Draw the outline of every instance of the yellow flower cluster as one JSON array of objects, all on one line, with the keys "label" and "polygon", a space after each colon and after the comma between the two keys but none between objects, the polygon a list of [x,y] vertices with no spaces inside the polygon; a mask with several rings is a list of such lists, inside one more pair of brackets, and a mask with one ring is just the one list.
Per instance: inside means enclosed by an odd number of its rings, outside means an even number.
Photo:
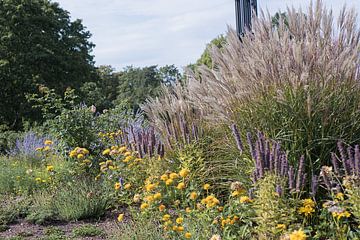
[{"label": "yellow flower cluster", "polygon": [[304,231],[300,229],[300,230],[295,231],[289,234],[289,239],[292,240],[305,240],[307,239],[306,235]]},{"label": "yellow flower cluster", "polygon": [[84,157],[89,154],[89,151],[85,148],[77,147],[73,150],[69,152],[71,153],[68,155],[72,158],[82,159],[86,158]]},{"label": "yellow flower cluster", "polygon": [[302,202],[303,206],[299,208],[298,213],[301,214],[305,215],[307,217],[313,215],[311,214],[315,212],[315,202],[311,199],[304,199]]},{"label": "yellow flower cluster", "polygon": [[127,150],[126,146],[118,146],[114,145],[109,148],[105,149],[102,153],[102,155],[118,155],[123,154],[128,151]]},{"label": "yellow flower cluster", "polygon": [[53,141],[49,140],[45,140],[44,143],[45,146],[43,147],[39,147],[34,150],[39,151],[41,151],[46,152],[51,150],[51,145],[53,145]]},{"label": "yellow flower cluster", "polygon": [[110,139],[112,140],[122,135],[123,134],[121,130],[119,130],[115,132],[107,132],[109,133],[100,132],[99,131],[98,136],[103,139]]},{"label": "yellow flower cluster", "polygon": [[[163,214],[162,220],[164,223],[164,229],[165,231],[169,231],[172,230],[173,232],[180,233],[180,234],[184,232],[185,229],[184,228],[182,225],[184,221],[184,218],[182,217],[178,217],[176,218],[174,224],[172,220],[171,221],[171,217],[169,214],[165,214],[164,216]],[[190,239],[192,236],[193,235],[189,232],[187,232],[183,235],[186,239]]]},{"label": "yellow flower cluster", "polygon": [[338,221],[342,218],[349,218],[351,216],[350,212],[349,212],[345,210],[343,211],[337,212],[333,212],[332,215],[335,219],[336,217]]},{"label": "yellow flower cluster", "polygon": [[201,200],[201,204],[206,205],[207,208],[211,208],[216,206],[220,204],[220,202],[215,196],[211,195],[209,196],[208,196],[205,198]]},{"label": "yellow flower cluster", "polygon": [[99,163],[100,167],[100,171],[103,173],[107,171],[108,170],[115,170],[118,168],[113,164],[115,163],[111,160],[106,160],[108,161],[102,162]]},{"label": "yellow flower cluster", "polygon": [[[221,227],[223,228],[227,225],[234,225],[239,219],[239,217],[235,215],[233,216],[229,216],[225,218],[223,216],[221,219]],[[216,224],[216,221],[215,222]]]}]

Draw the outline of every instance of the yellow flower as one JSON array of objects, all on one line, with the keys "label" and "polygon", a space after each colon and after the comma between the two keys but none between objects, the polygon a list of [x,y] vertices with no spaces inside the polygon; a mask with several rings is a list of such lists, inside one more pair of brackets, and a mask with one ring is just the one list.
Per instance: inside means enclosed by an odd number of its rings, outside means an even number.
[{"label": "yellow flower", "polygon": [[47,166],[47,171],[51,172],[54,171],[54,167],[52,165],[48,165],[50,166]]},{"label": "yellow flower", "polygon": [[204,190],[209,190],[211,188],[210,184],[204,184],[203,187]]},{"label": "yellow flower", "polygon": [[286,230],[286,225],[284,224],[277,224],[276,229],[279,229],[281,231]]},{"label": "yellow flower", "polygon": [[300,214],[304,214],[307,218],[307,216],[311,216],[313,212],[314,213],[315,212],[314,207],[313,209],[310,205],[306,205],[304,206],[299,208],[298,213]]},{"label": "yellow flower", "polygon": [[161,212],[165,210],[166,208],[166,206],[162,204],[162,205],[159,206],[159,211],[161,211]]},{"label": "yellow flower", "polygon": [[187,176],[189,176],[187,175],[191,172],[187,169],[182,169],[179,173],[180,176],[184,178]]},{"label": "yellow flower", "polygon": [[182,182],[178,184],[176,188],[180,190],[186,189],[185,188],[185,184]]},{"label": "yellow flower", "polygon": [[174,231],[178,231],[178,227],[177,226],[173,226],[172,229]]},{"label": "yellow flower", "polygon": [[240,203],[250,203],[253,201],[247,196],[244,196],[240,197]]},{"label": "yellow flower", "polygon": [[180,217],[176,219],[176,223],[178,224],[182,224],[183,222],[183,218]]},{"label": "yellow flower", "polygon": [[134,158],[131,156],[126,156],[124,160],[122,161],[126,163],[132,160]]},{"label": "yellow flower", "polygon": [[123,147],[121,147],[117,150],[121,153],[122,153],[126,151],[127,149],[124,145]]},{"label": "yellow flower", "polygon": [[117,184],[116,182],[114,186],[115,190],[119,190],[121,187],[121,185],[118,181]]},{"label": "yellow flower", "polygon": [[44,143],[46,145],[52,145],[53,143],[53,141],[49,140],[45,140]]},{"label": "yellow flower", "polygon": [[178,226],[177,229],[178,232],[183,232],[184,231],[184,227],[182,226]]},{"label": "yellow flower", "polygon": [[343,211],[341,212],[334,212],[332,213],[333,217],[335,217],[339,220],[344,217],[344,218],[348,218],[352,215],[347,211]]},{"label": "yellow flower", "polygon": [[146,191],[150,192],[151,191],[154,189],[155,189],[155,185],[150,183],[145,186]]},{"label": "yellow flower", "polygon": [[145,203],[143,203],[140,205],[140,209],[143,210],[144,210],[149,207],[149,204]]},{"label": "yellow flower", "polygon": [[188,206],[185,210],[186,213],[190,213],[191,212],[191,208],[189,207]]},{"label": "yellow flower", "polygon": [[344,194],[340,192],[336,194],[336,199],[337,199],[341,201],[345,200],[344,199]]},{"label": "yellow flower", "polygon": [[290,240],[306,240],[307,236],[306,238],[306,235],[303,230],[300,229],[300,230],[295,231],[290,234],[289,236]]},{"label": "yellow flower", "polygon": [[46,146],[42,149],[45,151],[49,151],[50,149],[50,147],[48,146]]},{"label": "yellow flower", "polygon": [[190,198],[191,200],[195,200],[198,196],[196,192],[191,192],[190,194]]},{"label": "yellow flower", "polygon": [[172,179],[168,179],[167,181],[166,179],[166,185],[170,185],[174,182],[173,181]]},{"label": "yellow flower", "polygon": [[38,151],[42,151],[44,149],[41,147],[39,147],[34,150]]},{"label": "yellow flower", "polygon": [[192,234],[188,232],[186,232],[184,236],[185,236],[186,239],[190,239],[192,236]]},{"label": "yellow flower", "polygon": [[313,208],[315,207],[315,203],[312,199],[308,198],[309,199],[304,199],[303,202],[303,206],[311,206],[309,207]]},{"label": "yellow flower", "polygon": [[214,235],[209,239],[212,240],[221,240],[221,236],[219,235]]},{"label": "yellow flower", "polygon": [[38,177],[36,178],[35,179],[36,182],[41,182],[42,180],[42,179]]},{"label": "yellow flower", "polygon": [[131,188],[131,184],[129,183],[127,183],[124,187],[124,189],[128,190],[129,189]]},{"label": "yellow flower", "polygon": [[131,152],[128,151],[124,153],[124,155],[125,157],[130,156],[131,156]]},{"label": "yellow flower", "polygon": [[140,196],[139,194],[135,194],[133,198],[133,201],[136,203],[140,202],[141,197]]},{"label": "yellow flower", "polygon": [[119,221],[117,222],[122,222],[124,218],[124,214],[119,214],[117,220]]},{"label": "yellow flower", "polygon": [[231,196],[234,197],[236,197],[240,195],[240,192],[239,191],[236,191],[232,192]]},{"label": "yellow flower", "polygon": [[162,196],[161,193],[157,192],[159,193],[155,193],[153,197],[156,201],[157,200],[161,199]]},{"label": "yellow flower", "polygon": [[84,156],[83,154],[78,154],[77,157],[77,159],[81,159],[85,157]]},{"label": "yellow flower", "polygon": [[145,201],[149,202],[150,203],[154,201],[154,197],[151,195],[146,197],[145,196]]},{"label": "yellow flower", "polygon": [[170,173],[170,176],[169,174],[170,179],[174,180],[175,179],[179,177],[180,176],[176,173]]},{"label": "yellow flower", "polygon": [[159,178],[163,181],[167,181],[168,179],[168,175],[166,174],[164,174]]},{"label": "yellow flower", "polygon": [[109,154],[111,150],[109,149],[105,149],[102,153],[102,155],[108,155]]},{"label": "yellow flower", "polygon": [[171,217],[169,214],[165,214],[162,219],[164,221],[169,221]]}]

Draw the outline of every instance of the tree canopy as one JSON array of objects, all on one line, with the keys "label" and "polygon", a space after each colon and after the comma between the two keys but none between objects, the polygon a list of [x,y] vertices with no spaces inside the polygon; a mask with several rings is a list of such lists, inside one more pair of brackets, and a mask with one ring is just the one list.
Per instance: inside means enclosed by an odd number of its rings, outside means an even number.
[{"label": "tree canopy", "polygon": [[15,129],[21,128],[22,120],[37,120],[37,115],[26,100],[26,95],[36,92],[39,86],[46,86],[60,93],[64,92],[66,88],[79,88],[86,82],[96,78],[94,63],[91,53],[94,46],[89,40],[91,35],[82,24],[80,20],[71,21],[70,17],[68,12],[59,7],[59,5],[48,0],[0,0],[0,100],[0,111],[7,114],[0,114],[0,125],[5,124]]}]

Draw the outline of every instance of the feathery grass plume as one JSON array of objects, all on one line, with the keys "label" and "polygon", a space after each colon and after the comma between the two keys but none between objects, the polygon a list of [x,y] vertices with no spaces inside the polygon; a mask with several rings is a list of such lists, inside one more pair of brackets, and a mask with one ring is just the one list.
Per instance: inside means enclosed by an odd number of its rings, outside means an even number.
[{"label": "feathery grass plume", "polygon": [[[345,82],[352,82],[359,79],[359,62],[360,32],[356,25],[356,15],[354,11],[343,10],[339,18],[337,27],[334,26],[332,11],[328,11],[319,0],[315,4],[311,4],[306,14],[293,8],[287,9],[288,21],[287,25],[281,19],[278,27],[274,29],[271,16],[262,12],[260,18],[253,18],[252,31],[245,33],[244,37],[240,40],[235,30],[229,28],[227,36],[227,43],[221,49],[213,47],[210,52],[213,61],[216,66],[213,70],[205,66],[198,69],[201,76],[201,81],[197,80],[197,75],[189,70],[189,81],[187,86],[190,94],[190,100],[207,116],[215,123],[220,119],[229,120],[239,104],[253,99],[256,95],[273,87],[277,88],[285,85],[294,88],[304,87],[314,83],[320,86],[331,84],[341,84]],[[311,106],[307,106],[311,112]]]},{"label": "feathery grass plume", "polygon": [[154,98],[149,98],[141,107],[145,112],[149,119],[151,124],[161,136],[163,142],[170,148],[172,148],[176,145],[181,145],[190,143],[191,140],[198,140],[202,132],[199,126],[202,114],[188,99],[189,94],[185,83],[179,82],[173,86],[162,86],[160,97]]}]

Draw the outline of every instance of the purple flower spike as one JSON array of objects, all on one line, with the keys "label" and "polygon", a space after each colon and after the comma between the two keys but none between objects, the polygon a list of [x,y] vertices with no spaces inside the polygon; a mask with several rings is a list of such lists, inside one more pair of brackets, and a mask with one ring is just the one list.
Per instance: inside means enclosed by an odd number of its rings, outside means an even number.
[{"label": "purple flower spike", "polygon": [[305,160],[303,154],[300,159],[297,173],[296,186],[296,191],[300,191],[301,186],[302,182],[303,175],[304,169]]},{"label": "purple flower spike", "polygon": [[243,146],[239,132],[236,125],[234,124],[231,125],[232,132],[236,141],[236,142],[238,149],[242,155],[243,150]]},{"label": "purple flower spike", "polygon": [[340,173],[338,163],[337,157],[335,153],[331,153],[331,157],[332,165],[333,165],[335,174],[339,175]]},{"label": "purple flower spike", "polygon": [[312,176],[311,187],[311,196],[315,197],[314,196],[316,195],[318,188],[318,176],[314,175]]},{"label": "purple flower spike", "polygon": [[289,188],[291,190],[295,189],[294,188],[294,180],[295,182],[294,175],[294,170],[292,166],[291,165],[288,171]]},{"label": "purple flower spike", "polygon": [[254,160],[256,160],[255,148],[253,143],[252,141],[252,137],[250,132],[248,132],[247,135],[247,140],[249,147],[251,155]]},{"label": "purple flower spike", "polygon": [[337,144],[338,148],[340,154],[343,167],[346,175],[349,175],[349,170],[347,164],[345,150],[343,146],[343,143],[339,141]]},{"label": "purple flower spike", "polygon": [[360,176],[360,150],[359,145],[356,145],[355,148],[355,152],[354,159],[355,165],[354,163],[355,167],[355,175]]},{"label": "purple flower spike", "polygon": [[277,185],[276,188],[276,193],[280,196],[282,196],[283,193],[282,188],[280,185]]},{"label": "purple flower spike", "polygon": [[349,168],[351,174],[355,174],[355,167],[354,156],[353,149],[350,147],[348,147],[347,150],[348,156],[347,165]]}]

